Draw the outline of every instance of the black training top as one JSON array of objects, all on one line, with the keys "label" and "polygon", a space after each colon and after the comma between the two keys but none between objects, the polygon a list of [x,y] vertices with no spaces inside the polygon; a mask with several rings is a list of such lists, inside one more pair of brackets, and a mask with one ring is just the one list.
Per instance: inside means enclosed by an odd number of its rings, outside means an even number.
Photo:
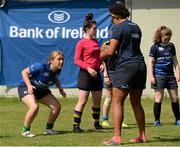
[{"label": "black training top", "polygon": [[128,20],[121,23],[122,24],[115,25],[113,26],[112,33],[112,39],[115,39],[119,41],[120,43],[119,49],[117,49],[117,55],[119,55],[115,58],[118,58],[117,63],[118,65],[131,63],[134,62],[144,62],[144,58],[141,52],[140,48],[141,38],[142,34],[140,29],[138,25]]}]

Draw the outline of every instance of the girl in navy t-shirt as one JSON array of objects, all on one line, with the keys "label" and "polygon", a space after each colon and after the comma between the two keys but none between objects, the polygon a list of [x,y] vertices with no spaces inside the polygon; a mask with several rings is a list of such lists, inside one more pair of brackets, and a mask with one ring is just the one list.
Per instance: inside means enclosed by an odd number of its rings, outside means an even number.
[{"label": "girl in navy t-shirt", "polygon": [[[157,30],[154,37],[154,43],[152,46],[150,50],[149,56],[150,79],[151,85],[155,92],[155,96],[154,109],[153,107],[154,112],[154,116],[155,120],[154,125],[157,126],[161,126],[160,117],[161,109],[161,105],[164,95],[164,89],[167,88],[171,101],[172,108],[175,118],[175,125],[180,125],[180,120],[179,105],[177,91],[178,85],[177,87],[177,82],[180,81],[180,69],[178,61],[176,57],[176,53],[174,44],[170,42],[169,42],[171,38],[172,34],[171,29],[165,26],[160,26]],[[176,73],[176,78],[174,75],[174,68]]]}]

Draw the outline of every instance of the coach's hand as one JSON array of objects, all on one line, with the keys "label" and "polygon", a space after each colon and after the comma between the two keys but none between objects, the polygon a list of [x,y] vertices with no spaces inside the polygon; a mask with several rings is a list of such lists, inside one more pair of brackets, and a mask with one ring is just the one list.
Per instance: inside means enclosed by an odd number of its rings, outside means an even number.
[{"label": "coach's hand", "polygon": [[65,98],[66,98],[66,94],[64,90],[61,88],[59,88],[59,91],[61,95]]}]

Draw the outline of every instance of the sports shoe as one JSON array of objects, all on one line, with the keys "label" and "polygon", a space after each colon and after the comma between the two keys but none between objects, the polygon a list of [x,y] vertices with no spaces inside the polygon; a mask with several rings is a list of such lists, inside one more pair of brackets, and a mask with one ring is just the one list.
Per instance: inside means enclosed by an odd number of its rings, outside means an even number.
[{"label": "sports shoe", "polygon": [[129,126],[123,122],[122,124],[122,128],[128,128]]},{"label": "sports shoe", "polygon": [[175,125],[180,126],[180,120],[177,120],[175,123]]},{"label": "sports shoe", "polygon": [[117,140],[114,136],[113,138],[107,141],[105,141],[101,144],[109,146],[120,145],[122,142],[121,138],[119,137]]},{"label": "sports shoe", "polygon": [[94,124],[95,130],[103,130],[103,127],[98,123],[96,124]]},{"label": "sports shoe", "polygon": [[76,133],[81,133],[85,131],[83,130],[78,126],[73,126],[73,132]]},{"label": "sports shoe", "polygon": [[146,143],[147,141],[146,137],[136,137],[138,138],[131,139],[130,142],[135,143]]},{"label": "sports shoe", "polygon": [[107,120],[106,120],[102,122],[102,127],[107,128],[111,127],[110,126]]},{"label": "sports shoe", "polygon": [[52,130],[54,129],[45,129],[44,134],[47,135],[56,135],[60,133],[57,131]]},{"label": "sports shoe", "polygon": [[35,135],[35,134],[30,133],[30,131],[25,131],[27,132],[22,132],[22,136],[31,138],[36,136]]},{"label": "sports shoe", "polygon": [[154,125],[157,126],[161,126],[161,122],[158,120],[154,122]]}]

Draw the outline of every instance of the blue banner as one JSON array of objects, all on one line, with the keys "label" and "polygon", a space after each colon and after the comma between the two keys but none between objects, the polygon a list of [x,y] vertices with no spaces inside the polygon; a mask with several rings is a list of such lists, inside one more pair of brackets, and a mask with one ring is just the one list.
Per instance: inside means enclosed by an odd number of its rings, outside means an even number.
[{"label": "blue banner", "polygon": [[78,0],[63,2],[18,2],[14,0],[8,0],[6,6],[0,9],[0,23],[1,63],[0,84],[10,86],[17,86],[20,80],[21,76],[21,71],[26,67],[36,62],[43,62],[47,60],[49,53],[53,50],[61,50],[65,57],[65,63],[59,78],[60,78],[63,87],[68,88],[77,87],[77,80],[78,68],[73,62],[75,47],[78,40],[83,37],[83,30],[82,28],[86,13],[92,12],[94,15],[94,19],[98,22],[98,27],[97,38],[101,45],[103,41],[108,40],[110,34],[109,29],[111,26],[110,19],[108,11],[108,6],[114,1],[103,1],[105,0],[91,1]]}]

